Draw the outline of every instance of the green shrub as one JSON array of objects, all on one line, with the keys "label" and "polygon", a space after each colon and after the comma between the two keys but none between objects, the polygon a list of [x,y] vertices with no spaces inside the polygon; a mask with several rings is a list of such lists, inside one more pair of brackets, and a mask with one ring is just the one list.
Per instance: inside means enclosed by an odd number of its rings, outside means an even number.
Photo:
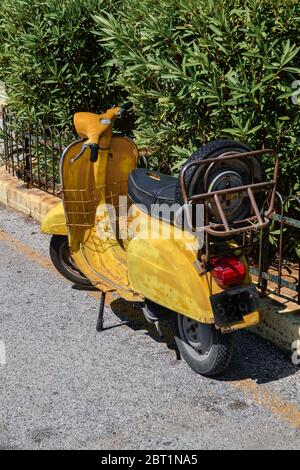
[{"label": "green shrub", "polygon": [[299,134],[300,130],[299,107],[292,102],[293,82],[300,78],[298,38],[300,27],[300,3],[295,0],[60,0],[2,0],[0,15],[0,80],[5,81],[11,110],[34,121],[38,119],[46,124],[70,126],[73,112],[79,110],[100,111],[128,96],[136,105],[135,133],[138,145],[147,153],[150,166],[159,167],[163,162],[176,171],[193,150],[209,140],[222,136],[235,138],[254,147],[275,147],[281,153],[281,190],[299,183]]},{"label": "green shrub", "polygon": [[0,12],[0,80],[4,80],[9,98],[9,108],[32,121],[40,120],[47,124],[70,126],[72,122],[72,114],[77,110],[100,111],[120,97],[120,90],[113,82],[114,70],[110,67],[102,67],[104,61],[108,60],[110,53],[103,49],[100,43],[96,41],[92,31],[94,13],[103,7],[108,13],[118,6],[119,0],[62,0],[58,2],[54,0],[2,0]]},{"label": "green shrub", "polygon": [[208,140],[223,136],[237,139],[254,147],[275,147],[282,156],[281,171],[292,185],[299,180],[299,135],[300,131],[299,108],[291,99],[293,82],[300,78],[298,41],[300,28],[300,3],[296,0],[125,0],[116,16],[101,11],[95,18],[97,24],[96,31],[101,45],[106,44],[107,50],[114,54],[107,64],[117,68],[116,83],[125,89],[136,106],[137,119],[135,132],[139,146],[147,150],[150,165],[157,166],[163,161],[170,164],[175,172],[193,150]]}]

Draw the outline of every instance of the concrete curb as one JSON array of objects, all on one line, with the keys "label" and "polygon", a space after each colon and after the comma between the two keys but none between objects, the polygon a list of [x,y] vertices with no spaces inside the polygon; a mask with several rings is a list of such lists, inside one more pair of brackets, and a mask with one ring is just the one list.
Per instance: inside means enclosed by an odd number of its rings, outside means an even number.
[{"label": "concrete curb", "polygon": [[24,215],[32,217],[39,222],[41,222],[47,213],[58,203],[60,199],[35,188],[28,189],[25,183],[5,171],[5,167],[0,167],[0,202],[6,206],[10,207],[24,214]]},{"label": "concrete curb", "polygon": [[[292,344],[296,341],[300,341],[300,306],[296,304],[281,298],[274,295],[270,295],[262,300],[262,321],[259,326],[251,328],[254,332],[273,343],[277,346],[287,351],[292,352]],[[28,189],[26,184],[6,172],[4,166],[0,170],[0,202],[28,216],[32,217],[40,223],[45,215],[58,203],[60,199],[35,188]]]},{"label": "concrete curb", "polygon": [[261,299],[262,321],[258,326],[252,328],[252,331],[271,342],[280,348],[290,352],[297,348],[299,352],[300,344],[300,305],[292,302],[287,302],[283,299],[270,293],[267,297]]}]

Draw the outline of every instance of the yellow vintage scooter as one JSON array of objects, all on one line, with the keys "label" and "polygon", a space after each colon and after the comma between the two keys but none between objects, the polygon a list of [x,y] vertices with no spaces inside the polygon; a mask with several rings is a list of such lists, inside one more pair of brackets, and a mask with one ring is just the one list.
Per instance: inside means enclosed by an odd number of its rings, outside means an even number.
[{"label": "yellow vintage scooter", "polygon": [[62,201],[46,217],[42,224],[42,232],[52,235],[50,250],[52,261],[61,274],[73,282],[85,286],[94,286],[102,292],[97,331],[103,330],[103,311],[106,292],[115,291],[121,298],[141,303],[143,315],[157,326],[162,319],[172,322],[177,347],[182,356],[195,372],[213,377],[225,370],[231,359],[233,347],[233,332],[257,324],[260,319],[258,294],[250,279],[246,254],[252,243],[252,233],[267,226],[273,207],[278,166],[276,159],[273,180],[266,183],[259,156],[270,151],[265,149],[252,152],[242,144],[229,140],[220,140],[209,143],[193,154],[182,169],[178,178],[142,168],[137,168],[138,152],[134,143],[127,137],[111,135],[115,119],[123,117],[132,104],[127,104],[107,110],[104,114],[78,113],[74,115],[74,125],[81,139],[66,147],[60,162]]}]

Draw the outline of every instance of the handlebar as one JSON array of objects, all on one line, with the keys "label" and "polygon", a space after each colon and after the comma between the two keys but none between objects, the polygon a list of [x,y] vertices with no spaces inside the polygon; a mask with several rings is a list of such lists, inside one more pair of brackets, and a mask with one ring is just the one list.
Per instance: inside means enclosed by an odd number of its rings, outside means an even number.
[{"label": "handlebar", "polygon": [[120,106],[122,109],[127,110],[131,109],[133,106],[133,102],[129,101],[130,102],[125,103]]},{"label": "handlebar", "polygon": [[90,151],[91,149],[90,157],[90,161],[93,163],[97,162],[98,158],[99,145],[94,143],[92,144],[90,144]]},{"label": "handlebar", "polygon": [[71,159],[72,164],[79,159],[84,153],[85,149],[90,148],[90,161],[94,163],[98,160],[99,142],[100,135],[104,133],[113,123],[115,119],[123,117],[125,113],[133,107],[133,102],[127,102],[122,104],[118,107],[107,110],[104,114],[100,115],[89,113],[75,113],[74,120],[75,127],[80,137],[88,139],[83,144],[80,153]]},{"label": "handlebar", "polygon": [[[91,149],[90,157],[90,161],[94,163],[97,162],[98,158],[99,145],[94,143],[92,144],[90,144],[90,151]],[[123,117],[125,113],[133,107],[133,103],[131,102],[127,102],[121,105],[120,104],[119,118]]]},{"label": "handlebar", "polygon": [[127,111],[133,107],[133,103],[132,102],[128,102],[126,103],[125,103],[121,105],[120,106],[119,117],[123,117],[123,116]]}]

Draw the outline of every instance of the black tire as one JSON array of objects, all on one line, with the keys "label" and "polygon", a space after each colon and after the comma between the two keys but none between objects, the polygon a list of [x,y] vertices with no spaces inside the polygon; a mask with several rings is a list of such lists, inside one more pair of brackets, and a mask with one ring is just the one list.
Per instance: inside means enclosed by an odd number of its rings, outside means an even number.
[{"label": "black tire", "polygon": [[[254,182],[262,182],[265,178],[265,173],[261,161],[256,157],[250,157],[246,159],[244,164],[237,160],[231,160],[228,162],[214,165],[214,169],[210,173],[210,178],[212,178],[220,172],[220,165],[222,165],[222,172],[226,170],[232,174],[237,173],[237,182],[241,181],[241,184],[248,184],[251,182],[251,165],[254,177]],[[210,158],[215,158],[225,152],[247,152],[251,150],[245,145],[233,140],[219,139],[208,143],[192,154],[186,163],[191,162],[195,162]],[[205,166],[191,166],[185,173],[185,184],[188,196],[195,194],[200,194],[207,191],[204,184],[203,177],[207,167]],[[235,208],[233,206],[228,208],[224,207],[229,222],[236,220],[241,220],[249,216],[250,207],[246,198],[244,202],[238,201],[239,206]],[[176,202],[181,205],[184,203],[180,183],[178,180],[175,195]],[[264,200],[264,196],[261,192],[256,194],[257,204],[261,207]],[[210,215],[210,222],[220,223],[221,222],[216,213]],[[229,204],[236,204],[233,200],[233,203],[229,202]],[[237,168],[239,168],[240,173],[237,172]],[[233,184],[234,187],[240,184]]]},{"label": "black tire", "polygon": [[53,263],[56,268],[60,274],[71,282],[77,285],[85,287],[90,287],[93,285],[76,266],[71,257],[69,245],[67,236],[57,235],[52,235],[50,243],[50,256]]},{"label": "black tire", "polygon": [[[182,357],[187,363],[193,371],[203,376],[212,377],[219,375],[225,371],[231,361],[234,347],[234,337],[232,333],[228,334],[223,334],[212,325],[199,323],[180,314],[174,314],[173,321],[173,325],[175,341]],[[189,321],[191,326],[197,325],[198,337],[200,332],[201,341],[198,339],[194,341],[191,338],[193,334],[187,331],[186,325]]]}]

